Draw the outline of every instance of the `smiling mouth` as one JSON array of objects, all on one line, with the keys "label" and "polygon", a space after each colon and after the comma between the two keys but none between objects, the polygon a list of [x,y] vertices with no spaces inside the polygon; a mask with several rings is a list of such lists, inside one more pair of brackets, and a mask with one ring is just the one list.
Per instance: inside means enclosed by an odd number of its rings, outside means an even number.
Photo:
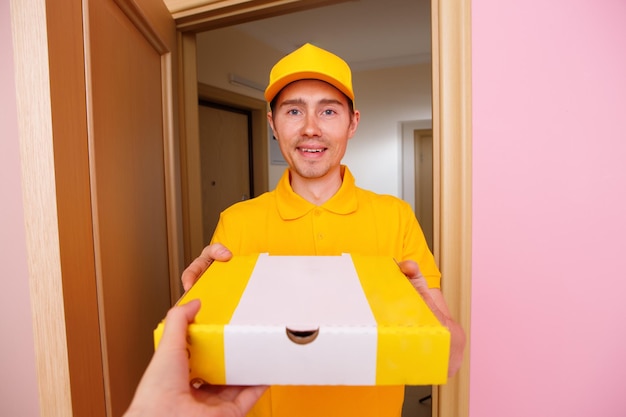
[{"label": "smiling mouth", "polygon": [[325,151],[327,149],[325,148],[313,148],[315,149],[307,148],[299,148],[300,151],[307,153],[320,153]]}]

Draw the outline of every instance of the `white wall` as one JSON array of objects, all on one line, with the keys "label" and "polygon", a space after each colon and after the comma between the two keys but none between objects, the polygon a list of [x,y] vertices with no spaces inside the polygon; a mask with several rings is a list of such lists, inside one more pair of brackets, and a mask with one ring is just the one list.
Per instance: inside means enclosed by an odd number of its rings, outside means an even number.
[{"label": "white wall", "polygon": [[[353,77],[357,108],[362,112],[360,128],[349,145],[344,161],[355,175],[358,185],[376,192],[401,196],[401,123],[406,121],[431,119],[431,74],[430,63],[402,67],[354,72]],[[234,73],[255,83],[264,88],[272,66],[283,54],[255,40],[233,28],[227,28],[199,34],[197,39],[198,77],[200,82],[243,94],[263,100],[263,92],[254,89],[229,84],[229,74]],[[274,187],[286,167],[270,164],[270,188]]]},{"label": "white wall", "polygon": [[356,107],[361,111],[361,121],[359,129],[349,145],[344,161],[354,173],[359,186],[381,193],[401,196],[401,154],[402,122],[432,118],[431,103],[431,67],[430,63],[402,67],[358,72],[353,73],[353,81],[356,98]]}]

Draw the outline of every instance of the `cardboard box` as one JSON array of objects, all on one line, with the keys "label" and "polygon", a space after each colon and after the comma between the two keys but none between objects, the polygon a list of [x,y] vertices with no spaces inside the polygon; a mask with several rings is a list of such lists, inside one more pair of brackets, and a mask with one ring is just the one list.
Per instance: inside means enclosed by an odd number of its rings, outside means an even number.
[{"label": "cardboard box", "polygon": [[[249,385],[424,385],[446,383],[450,342],[450,332],[441,325],[403,274],[393,258],[350,255],[334,256],[272,256],[262,255],[236,256],[227,262],[215,262],[178,303],[183,303],[198,297],[203,304],[195,322],[189,326],[190,379],[198,378],[212,384]],[[160,339],[163,328],[162,322],[155,331],[155,346]]]}]

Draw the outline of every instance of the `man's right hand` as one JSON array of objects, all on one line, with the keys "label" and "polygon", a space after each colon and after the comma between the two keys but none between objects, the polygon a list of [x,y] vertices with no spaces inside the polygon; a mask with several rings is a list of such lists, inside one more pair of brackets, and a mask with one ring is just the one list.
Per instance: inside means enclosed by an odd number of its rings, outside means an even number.
[{"label": "man's right hand", "polygon": [[215,260],[220,261],[229,261],[232,257],[232,252],[220,243],[213,243],[203,249],[202,253],[183,271],[181,278],[182,284],[185,292],[189,290],[198,279]]}]

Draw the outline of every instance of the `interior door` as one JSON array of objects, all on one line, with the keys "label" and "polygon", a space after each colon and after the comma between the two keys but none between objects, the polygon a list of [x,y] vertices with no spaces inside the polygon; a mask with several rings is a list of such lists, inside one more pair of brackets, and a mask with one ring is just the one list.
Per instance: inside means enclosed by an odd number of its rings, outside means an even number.
[{"label": "interior door", "polygon": [[414,153],[415,175],[415,210],[416,216],[424,233],[427,242],[431,251],[434,251],[434,224],[433,201],[433,138],[432,129],[422,129],[418,130],[414,130]]},{"label": "interior door", "polygon": [[107,416],[121,416],[129,404],[138,382],[153,353],[152,331],[165,314],[172,301],[171,285],[172,263],[176,261],[172,253],[171,201],[173,197],[172,174],[168,169],[173,140],[173,95],[172,85],[176,40],[174,21],[162,2],[150,0],[133,1],[91,0],[86,3],[85,47],[91,192],[95,256],[95,269],[107,411]]},{"label": "interior door", "polygon": [[201,101],[199,107],[199,118],[201,179],[202,187],[202,216],[204,244],[208,244],[212,236],[222,211],[236,202],[250,198],[252,194],[250,176],[251,172],[250,138],[250,117],[248,113],[236,109]]}]

